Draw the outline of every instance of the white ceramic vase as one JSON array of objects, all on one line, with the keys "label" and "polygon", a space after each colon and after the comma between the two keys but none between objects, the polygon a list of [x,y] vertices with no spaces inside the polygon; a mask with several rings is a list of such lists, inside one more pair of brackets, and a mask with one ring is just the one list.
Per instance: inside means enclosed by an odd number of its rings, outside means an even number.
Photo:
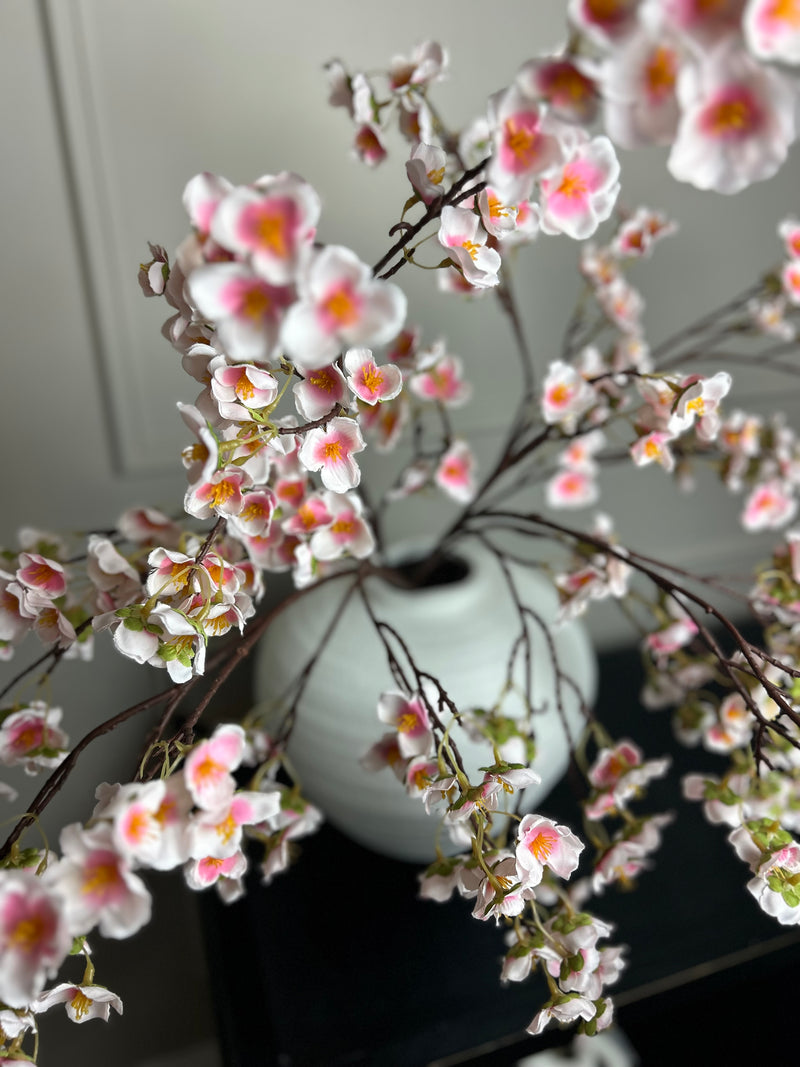
[{"label": "white ceramic vase", "polygon": [[[362,768],[359,759],[388,729],[376,716],[379,694],[397,687],[390,674],[386,654],[358,593],[340,610],[347,579],[318,586],[284,611],[263,640],[256,667],[256,699],[268,706],[277,700],[311,656],[337,611],[342,613],[307,682],[287,750],[305,795],[323,811],[331,823],[354,840],[378,852],[400,859],[429,863],[434,857],[439,818],[427,815],[420,800],[410,798],[389,768],[373,773]],[[374,576],[364,582],[375,617],[390,624],[403,638],[420,669],[437,677],[460,709],[493,706],[505,677],[511,646],[520,629],[519,617],[495,556],[477,541],[464,541],[452,553],[466,564],[466,574],[458,581],[408,590]],[[524,810],[533,810],[563,775],[568,764],[570,744],[579,739],[584,723],[580,700],[570,684],[560,687],[567,730],[557,709],[555,677],[547,639],[534,624],[532,628],[532,690],[537,756],[533,765],[543,782],[525,792]],[[559,662],[589,705],[596,691],[596,660],[584,629],[575,622],[553,628],[557,607],[557,595],[548,580],[534,569],[512,565],[519,596],[545,622]],[[454,735],[472,782],[482,780],[478,768],[493,763],[491,747],[469,740],[459,728]],[[503,714],[523,715],[523,699],[513,691],[504,699]],[[517,657],[516,679],[522,680],[522,656]],[[438,837],[447,852],[446,833]]]}]

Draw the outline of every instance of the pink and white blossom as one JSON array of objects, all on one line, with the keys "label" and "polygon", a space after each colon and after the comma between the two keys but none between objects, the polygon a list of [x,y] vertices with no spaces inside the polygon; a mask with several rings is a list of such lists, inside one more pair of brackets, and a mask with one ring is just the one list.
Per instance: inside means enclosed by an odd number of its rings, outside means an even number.
[{"label": "pink and white blossom", "polygon": [[595,403],[596,398],[594,390],[578,371],[572,366],[562,361],[555,361],[550,364],[547,375],[542,387],[542,395],[541,408],[544,421],[549,424],[559,424],[568,434],[574,430],[579,418]]},{"label": "pink and white blossom", "polygon": [[734,42],[725,41],[706,55],[700,65],[688,64],[683,68],[677,85],[682,115],[668,163],[669,170],[677,180],[689,182],[697,187],[729,194],[737,192],[751,183],[771,177],[781,166],[795,137],[795,96],[793,88],[784,75],[758,63]]},{"label": "pink and white blossom", "polygon": [[123,1006],[120,997],[105,987],[89,984],[73,985],[69,983],[61,983],[38,996],[31,1006],[32,1012],[39,1014],[58,1004],[64,1004],[68,1017],[75,1023],[84,1023],[96,1017],[107,1022],[112,1008],[119,1014],[123,1014]]},{"label": "pink and white blossom", "polygon": [[330,412],[337,406],[346,406],[348,399],[347,382],[342,372],[335,363],[302,373],[304,378],[292,387],[298,412],[306,421],[316,421]]},{"label": "pink and white blossom", "polygon": [[128,861],[117,851],[111,826],[102,822],[88,830],[76,823],[63,828],[60,837],[63,858],[46,870],[47,884],[62,897],[65,916],[71,934],[77,936],[85,934],[98,925],[102,936],[119,939],[131,936],[150,920],[151,897],[142,880],[134,874]]},{"label": "pink and white blossom", "polygon": [[475,459],[472,451],[466,441],[456,439],[441,458],[434,474],[434,481],[448,496],[460,503],[469,503],[475,495]]},{"label": "pink and white blossom", "polygon": [[556,131],[547,120],[543,109],[537,100],[518,84],[513,85],[489,100],[489,126],[492,136],[493,153],[488,172],[489,183],[500,191],[503,198],[515,202],[529,199],[537,177],[560,162],[563,156],[563,150]]},{"label": "pink and white blossom", "polygon": [[788,486],[779,479],[771,479],[756,485],[748,497],[741,518],[743,528],[751,532],[777,528],[792,520],[797,510],[797,502]]},{"label": "pink and white blossom", "polygon": [[29,871],[8,869],[0,871],[0,1001],[12,1008],[25,1008],[42,990],[46,980],[54,975],[71,948],[72,938],[65,919],[60,898],[49,886]]},{"label": "pink and white blossom", "polygon": [[539,815],[529,814],[523,817],[517,830],[516,859],[518,877],[523,886],[537,886],[542,879],[545,867],[549,867],[558,877],[568,878],[577,868],[584,845],[568,828]]},{"label": "pink and white blossom", "polygon": [[433,739],[433,734],[428,711],[425,701],[421,695],[410,698],[399,692],[390,691],[382,694],[378,704],[378,717],[380,721],[393,726],[397,731],[397,741],[400,753],[405,759],[428,755]]},{"label": "pink and white blossom", "polygon": [[201,519],[236,516],[241,510],[243,505],[243,491],[252,485],[252,477],[239,467],[229,466],[215,472],[209,479],[189,487],[184,498],[184,508],[189,514]]},{"label": "pink and white blossom", "polygon": [[244,753],[245,733],[241,726],[230,724],[217,727],[211,738],[196,745],[186,758],[183,771],[185,782],[194,801],[201,809],[212,811],[221,808],[230,802],[235,790],[235,782],[232,773],[240,764]]},{"label": "pink and white blossom", "polygon": [[218,357],[209,363],[208,372],[211,376],[210,388],[222,418],[234,421],[247,421],[251,419],[253,410],[260,411],[272,404],[278,393],[278,383],[272,374],[262,368],[250,363],[232,365],[223,357]]},{"label": "pink and white blossom", "polygon": [[338,493],[343,493],[356,487],[360,483],[361,471],[353,456],[364,449],[366,445],[357,423],[351,419],[336,417],[330,420],[325,428],[319,427],[309,430],[299,451],[300,461],[308,471],[319,471],[324,487]]},{"label": "pink and white blossom", "polygon": [[229,858],[239,851],[244,827],[262,822],[277,814],[281,806],[277,791],[266,792],[236,791],[220,808],[200,810],[189,822],[189,836],[190,856],[195,859],[213,858],[220,859]]},{"label": "pink and white blossom", "polygon": [[346,555],[362,560],[372,554],[375,547],[375,540],[371,529],[363,514],[364,510],[362,502],[356,494],[350,493],[345,494],[329,493],[324,500],[330,521],[314,530],[309,543],[312,555],[317,559],[323,561],[331,561]]},{"label": "pink and white blossom", "polygon": [[618,195],[620,166],[611,142],[607,137],[601,136],[578,144],[566,162],[543,177],[540,182],[542,215],[540,224],[542,232],[549,234],[563,233],[577,240],[582,240],[592,235],[600,223],[611,216]]},{"label": "pink and white blossom", "polygon": [[321,209],[319,196],[311,186],[296,175],[284,172],[276,176],[264,176],[252,186],[240,186],[230,191],[218,204],[211,221],[211,236],[221,246],[247,258],[258,275],[274,286],[283,286],[292,282],[304,255],[310,251]]},{"label": "pink and white blossom", "polygon": [[292,305],[285,318],[281,334],[282,341],[293,361],[301,371],[313,370],[329,364],[343,347],[357,345],[381,345],[393,339],[402,327],[406,311],[406,297],[398,287],[388,282],[373,279],[369,268],[348,248],[330,245],[315,254],[298,279],[299,301]]},{"label": "pink and white blossom", "polygon": [[573,469],[566,469],[555,474],[546,484],[546,499],[549,506],[556,508],[579,508],[589,506],[597,501],[599,494],[599,490],[592,471]]},{"label": "pink and white blossom", "polygon": [[473,212],[461,207],[444,206],[441,213],[438,240],[470,285],[480,288],[489,288],[499,284],[498,272],[501,265],[500,255],[495,249],[488,247],[486,243],[488,236],[481,223],[480,217]]},{"label": "pink and white blossom", "polygon": [[403,377],[400,369],[392,364],[378,366],[374,360],[372,352],[369,348],[354,348],[347,351],[344,357],[344,366],[348,384],[353,393],[364,403],[371,405],[393,399],[401,392],[403,385]]},{"label": "pink and white blossom", "polygon": [[459,357],[446,353],[444,342],[439,341],[419,357],[418,371],[410,380],[410,389],[423,400],[437,401],[449,407],[459,407],[470,399],[472,392],[471,385],[463,378],[463,365]]},{"label": "pink and white blossom", "polygon": [[63,596],[66,591],[66,578],[63,566],[55,560],[48,559],[37,553],[22,552],[19,556],[19,566],[16,572],[16,579],[25,588],[52,600]]},{"label": "pink and white blossom", "polygon": [[636,466],[644,466],[653,463],[657,463],[670,473],[674,469],[675,463],[674,455],[669,446],[671,441],[675,440],[675,435],[669,432],[656,430],[637,438],[630,448],[631,457]]},{"label": "pink and white blossom", "polygon": [[26,706],[5,716],[0,725],[0,762],[7,766],[23,765],[27,774],[36,774],[42,768],[51,769],[59,765],[67,754],[69,742],[68,736],[59,726],[63,714],[61,708],[50,706],[42,701],[33,701]]},{"label": "pink and white blossom", "polygon": [[415,191],[425,203],[430,203],[444,192],[443,181],[446,171],[447,158],[444,150],[437,146],[421,143],[416,145],[409,160],[405,164],[408,178]]},{"label": "pink and white blossom", "polygon": [[536,57],[523,64],[516,76],[516,81],[527,95],[540,98],[547,102],[552,113],[560,119],[586,126],[590,125],[596,116],[600,96],[595,65],[584,56],[564,56]]},{"label": "pink and white blossom", "polygon": [[286,310],[293,302],[293,291],[285,286],[276,286],[263,279],[244,263],[227,262],[205,265],[192,272],[187,282],[190,298],[201,314],[214,323],[221,343],[231,360],[239,362],[264,361],[272,358],[277,349],[281,324]]}]

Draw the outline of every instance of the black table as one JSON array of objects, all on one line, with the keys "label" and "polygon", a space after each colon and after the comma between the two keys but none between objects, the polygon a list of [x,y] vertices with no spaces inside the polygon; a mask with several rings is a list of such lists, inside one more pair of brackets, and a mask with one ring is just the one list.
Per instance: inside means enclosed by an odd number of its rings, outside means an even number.
[{"label": "black table", "polygon": [[[458,898],[442,905],[416,899],[418,866],[376,856],[328,827],[305,841],[299,863],[266,888],[253,876],[247,897],[226,908],[210,893],[203,898],[204,923],[222,1046],[228,1067],[292,1067],[502,1065],[566,1039],[555,1029],[533,1039],[522,1033],[548,994],[539,976],[503,987],[499,982],[504,928],[471,918],[472,903]],[[743,1062],[748,1042],[766,1060],[773,1036],[777,1053],[786,1031],[780,1010],[794,1011],[794,975],[800,976],[800,929],[782,927],[762,913],[744,887],[751,874],[725,841],[726,831],[706,824],[699,806],[680,798],[681,775],[699,769],[720,774],[725,759],[674,743],[668,712],[650,713],[638,706],[641,670],[636,651],[602,656],[598,714],[617,736],[634,738],[651,758],[670,752],[674,761],[669,778],[653,784],[642,812],[675,811],[653,870],[643,874],[636,892],[608,891],[586,908],[617,926],[614,942],[629,945],[629,966],[609,992],[619,1007],[618,1019],[641,1052],[644,1064],[705,1063],[709,1046],[731,1067]],[[580,828],[570,784],[562,782],[541,807],[543,813]]]}]

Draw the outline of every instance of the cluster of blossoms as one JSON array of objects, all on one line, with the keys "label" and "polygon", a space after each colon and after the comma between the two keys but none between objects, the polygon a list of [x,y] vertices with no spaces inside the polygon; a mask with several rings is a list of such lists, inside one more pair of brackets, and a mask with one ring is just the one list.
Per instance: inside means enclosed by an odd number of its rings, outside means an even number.
[{"label": "cluster of blossoms", "polygon": [[[577,1022],[589,1035],[605,1028],[613,1021],[613,1002],[604,992],[620,975],[624,966],[621,947],[598,947],[598,942],[612,935],[612,926],[583,910],[589,896],[616,882],[628,888],[660,844],[662,827],[672,820],[670,815],[640,816],[630,811],[630,802],[643,796],[650,781],[666,774],[669,759],[645,760],[640,749],[630,740],[599,749],[586,775],[591,789],[584,806],[590,838],[596,846],[593,874],[577,883],[569,895],[558,887],[558,881],[569,879],[578,868],[585,845],[566,827],[541,814],[518,814],[525,789],[540,782],[526,762],[510,762],[514,754],[526,755],[520,723],[494,748],[497,759],[474,785],[448,742],[455,710],[441,691],[428,682],[413,694],[385,691],[378,704],[378,718],[392,729],[365,755],[364,765],[373,771],[388,766],[430,813],[437,810],[456,855],[440,854],[419,878],[421,897],[441,902],[456,894],[473,902],[472,916],[480,920],[492,919],[508,928],[509,949],[502,968],[502,981],[522,981],[539,963],[552,993],[527,1030],[538,1035],[550,1021]],[[622,824],[612,837],[600,828],[600,823],[615,818]],[[509,844],[509,815],[517,824]]]},{"label": "cluster of blossoms", "polygon": [[[779,225],[785,261],[745,296],[651,349],[643,330],[644,299],[625,274],[677,226],[652,208],[618,209],[620,165],[613,145],[671,144],[668,167],[676,178],[729,194],[776,173],[795,137],[795,87],[787,68],[800,62],[798,4],[759,0],[570,0],[570,42],[562,53],[530,60],[461,133],[448,131],[431,100],[431,89],[447,73],[447,51],[432,41],[391,62],[381,94],[367,76],[330,63],[331,104],[346,109],[355,123],[355,151],[370,165],[385,160],[391,120],[411,145],[405,171],[412,191],[402,211],[395,245],[373,269],[348,247],[318,242],[321,197],[296,173],[268,174],[245,186],[206,172],[188,181],[183,199],[192,229],[172,259],[156,244],[138,276],[145,295],[163,297],[172,311],[163,331],[201,392],[178,410],[194,441],[181,454],[188,481],[180,520],[153,508],[133,508],[76,552],[59,537],[27,528],[0,558],[0,658],[7,659],[33,630],[53,659],[91,656],[93,635],[106,631],[122,656],[167,671],[171,684],[158,737],[146,747],[136,782],[100,786],[89,822],[65,827],[55,856],[19,847],[18,837],[57,789],[71,762],[61,711],[36,695],[0,707],[0,764],[52,772],[42,796],[13,832],[0,860],[0,1058],[29,1059],[21,1044],[40,1012],[59,1002],[76,1022],[122,1010],[118,996],[96,984],[86,936],[129,937],[150,919],[151,896],[138,871],[181,868],[191,889],[215,885],[226,902],[242,894],[248,839],[262,848],[261,876],[266,883],[292,862],[295,840],[318,828],[322,815],[298,793],[285,751],[313,663],[307,664],[277,733],[225,724],[198,742],[193,732],[206,700],[168,737],[176,706],[206,668],[208,640],[230,634],[237,646],[214,662],[227,675],[271,620],[260,608],[267,572],[290,571],[299,590],[349,570],[357,581],[380,568],[380,515],[385,505],[435,487],[465,508],[438,548],[493,531],[553,536],[570,554],[553,575],[562,621],[580,615],[594,600],[627,598],[636,571],[659,589],[649,601],[637,589],[648,707],[674,706],[677,738],[730,759],[727,775],[686,779],[686,796],[703,801],[710,821],[732,827],[731,841],[754,875],[748,887],[763,909],[788,924],[800,917],[800,720],[800,530],[790,530],[750,595],[766,631],[763,652],[741,639],[730,657],[719,653],[698,612],[713,608],[646,558],[620,546],[607,515],[582,534],[557,521],[558,508],[585,508],[599,499],[598,473],[609,460],[659,467],[689,488],[694,464],[711,463],[728,489],[747,493],[740,520],[745,531],[781,528],[795,515],[800,487],[800,443],[783,420],[724,410],[733,377],[684,367],[731,336],[755,344],[762,366],[774,366],[796,339],[800,307],[800,223],[790,217]],[[439,682],[414,665],[418,685],[383,692],[377,714],[388,729],[362,760],[367,768],[391,767],[409,794],[440,818],[455,856],[440,855],[420,879],[421,895],[440,901],[456,893],[473,901],[473,916],[507,927],[503,980],[520,981],[539,964],[552,994],[528,1028],[578,1020],[588,1034],[609,1025],[614,1007],[605,992],[625,966],[609,925],[583,908],[590,895],[631,883],[650,863],[672,816],[631,810],[669,761],[648,759],[632,740],[612,741],[597,723],[575,749],[586,780],[585,837],[595,850],[590,870],[567,891],[560,885],[590,859],[584,844],[565,824],[524,810],[535,740],[532,717],[506,715],[501,696],[491,709],[457,709]],[[495,294],[513,326],[523,368],[523,386],[498,462],[479,483],[472,447],[452,426],[472,392],[461,358],[406,324],[406,298],[391,278],[434,235],[441,249],[437,275],[441,289],[471,297]],[[511,251],[543,234],[588,242],[607,221],[610,235],[581,247],[582,292],[560,352],[536,381],[510,286]],[[380,503],[359,492],[363,450],[391,451],[404,438],[412,452]],[[487,763],[473,782],[451,741],[459,729],[486,743]],[[534,483],[545,485],[547,516],[492,509]],[[47,987],[71,953],[85,957],[83,980]],[[522,627],[509,659],[530,650],[530,617],[508,578]],[[255,768],[248,789],[236,786],[245,766]]]},{"label": "cluster of blossoms", "polygon": [[[387,133],[394,120],[412,149],[406,168],[417,198],[428,204],[443,193],[446,174],[489,157],[486,188],[478,195],[475,215],[467,205],[442,211],[439,239],[463,275],[442,274],[440,285],[478,292],[497,283],[503,249],[532,239],[540,232],[586,238],[611,214],[618,189],[619,166],[611,143],[630,149],[653,144],[671,144],[668,166],[674,178],[729,194],[776,174],[796,136],[794,80],[785,67],[800,63],[800,33],[795,5],[763,0],[726,0],[712,5],[698,0],[571,0],[569,43],[561,53],[525,62],[511,86],[491,98],[488,111],[456,136],[444,127],[430,99],[430,88],[448,73],[448,53],[435,42],[424,42],[408,57],[396,57],[382,76],[382,90],[364,72],[349,74],[339,60],[329,63],[330,104],[347,110],[356,127],[354,150],[371,167],[387,159]],[[600,119],[608,135],[593,136],[587,131]]]},{"label": "cluster of blossoms", "polygon": [[[98,786],[96,806],[87,825],[71,824],[61,831],[58,856],[29,849],[18,852],[14,869],[0,870],[0,999],[7,1007],[0,1024],[6,1037],[14,1040],[35,1024],[35,1015],[62,1001],[74,1022],[108,1016],[110,1006],[121,1012],[119,997],[91,981],[94,972],[85,938],[96,929],[104,937],[120,939],[132,936],[151,918],[151,895],[138,871],[145,869],[161,871],[182,868],[188,886],[198,891],[214,884],[226,902],[240,897],[248,861],[244,848],[244,832],[265,846],[262,874],[266,882],[285,864],[288,842],[315,829],[321,816],[295,792],[259,774],[260,789],[239,789],[233,774],[253,754],[243,727],[226,724],[187,752],[181,769],[162,779]],[[66,983],[44,989],[69,955],[86,955],[88,977],[77,985]]]}]

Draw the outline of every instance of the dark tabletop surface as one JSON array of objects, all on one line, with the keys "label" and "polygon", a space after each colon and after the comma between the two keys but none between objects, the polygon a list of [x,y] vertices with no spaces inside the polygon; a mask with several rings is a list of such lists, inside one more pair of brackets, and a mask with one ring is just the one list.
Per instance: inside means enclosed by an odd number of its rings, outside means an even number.
[{"label": "dark tabletop surface", "polygon": [[[539,977],[501,987],[499,975],[503,949],[503,928],[471,918],[471,902],[455,898],[444,905],[416,899],[418,866],[377,856],[328,827],[305,841],[299,863],[267,887],[259,886],[256,871],[245,899],[226,907],[211,893],[203,894],[204,925],[225,1062],[231,1067],[343,1067],[347,1065],[502,1064],[561,1040],[557,1031],[532,1040],[522,1033],[547,995]],[[674,811],[653,869],[643,874],[635,892],[607,891],[586,908],[617,926],[613,942],[629,945],[629,966],[610,992],[620,1006],[654,1002],[666,1017],[667,995],[688,998],[687,989],[734,1009],[733,988],[747,978],[775,984],[777,973],[800,974],[800,934],[764,916],[744,887],[750,875],[725,839],[727,830],[706,824],[699,805],[680,798],[680,777],[692,770],[724,771],[725,759],[675,744],[667,712],[647,712],[638,705],[641,669],[636,651],[602,656],[597,715],[617,736],[634,738],[650,758],[670,753],[674,762],[668,779],[653,783],[642,812]],[[567,780],[539,808],[580,830],[580,820]]]}]

